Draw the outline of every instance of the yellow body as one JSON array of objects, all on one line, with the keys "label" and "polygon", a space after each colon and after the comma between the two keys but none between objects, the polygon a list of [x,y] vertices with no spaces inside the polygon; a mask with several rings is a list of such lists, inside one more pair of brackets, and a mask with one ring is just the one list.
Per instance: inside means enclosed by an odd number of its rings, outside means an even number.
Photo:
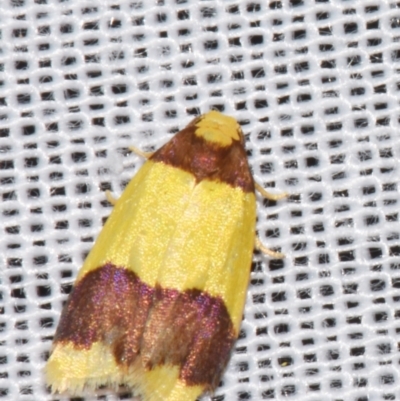
[{"label": "yellow body", "polygon": [[[78,275],[77,282],[90,271],[110,262],[131,269],[148,285],[181,290],[195,288],[222,299],[226,305],[237,335],[239,331],[247,291],[255,234],[256,207],[254,194],[218,181],[203,180],[197,183],[192,174],[178,168],[148,160],[129,184],[119,200]],[[47,381],[54,391],[79,393],[85,388],[95,388],[101,385],[117,385],[122,382],[137,389],[143,395],[143,401],[192,401],[204,391],[203,386],[187,386],[178,379],[178,368],[173,366],[161,366],[147,372],[137,365],[129,371],[122,370],[116,363],[106,344],[94,343],[89,350],[75,350],[72,344],[56,344],[47,366]],[[211,130],[203,126],[204,135],[208,141],[215,128]],[[215,142],[219,141],[221,133],[217,131]]]}]

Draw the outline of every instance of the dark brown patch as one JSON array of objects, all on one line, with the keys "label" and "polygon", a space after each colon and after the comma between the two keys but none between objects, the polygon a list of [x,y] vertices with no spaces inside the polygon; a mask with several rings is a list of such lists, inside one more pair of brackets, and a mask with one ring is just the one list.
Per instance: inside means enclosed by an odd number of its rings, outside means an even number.
[{"label": "dark brown patch", "polygon": [[190,289],[183,292],[159,287],[153,288],[143,283],[133,271],[107,264],[86,274],[76,285],[63,311],[54,342],[71,342],[79,349],[89,349],[93,342],[100,341],[111,348],[118,364],[128,367],[140,361],[145,369],[151,370],[155,366],[168,364],[180,366],[180,377],[187,385],[204,385],[208,391],[215,389],[229,359],[230,352],[236,339],[229,314],[222,300],[195,289]]},{"label": "dark brown patch", "polygon": [[160,162],[180,168],[193,174],[198,182],[204,179],[220,181],[227,183],[234,187],[240,187],[246,192],[254,192],[254,181],[248,165],[246,152],[241,141],[233,141],[230,146],[223,147],[195,135],[196,128],[192,121],[186,128],[179,132],[167,143],[152,155],[151,160]]}]

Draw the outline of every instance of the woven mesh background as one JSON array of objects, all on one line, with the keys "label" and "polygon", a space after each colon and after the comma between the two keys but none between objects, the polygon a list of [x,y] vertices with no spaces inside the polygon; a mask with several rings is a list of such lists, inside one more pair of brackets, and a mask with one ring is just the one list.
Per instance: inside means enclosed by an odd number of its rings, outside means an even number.
[{"label": "woven mesh background", "polygon": [[[240,339],[222,382],[213,400],[313,400],[352,401],[400,400],[400,267],[399,178],[400,1],[385,0],[249,0],[215,1],[181,0],[2,0],[0,4],[0,228],[0,399],[32,401],[68,398],[50,396],[45,388],[42,371],[62,307],[77,272],[111,210],[103,191],[109,188],[118,195],[143,162],[127,149],[131,144],[148,151],[158,148],[196,115],[213,107],[238,118],[246,134],[249,159],[256,179],[272,192],[289,191],[291,198],[276,203],[259,200],[258,231],[263,243],[288,255],[280,262],[256,253]],[[126,390],[117,395],[103,389],[85,400],[134,400]]]}]

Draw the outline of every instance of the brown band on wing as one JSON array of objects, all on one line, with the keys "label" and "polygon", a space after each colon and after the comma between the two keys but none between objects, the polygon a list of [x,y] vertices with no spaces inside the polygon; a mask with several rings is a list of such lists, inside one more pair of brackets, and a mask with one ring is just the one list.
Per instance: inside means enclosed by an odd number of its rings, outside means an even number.
[{"label": "brown band on wing", "polygon": [[209,391],[216,387],[228,361],[236,336],[229,314],[222,299],[215,297],[196,289],[190,289],[183,292],[174,289],[154,288],[143,283],[133,271],[117,267],[109,263],[85,275],[76,285],[63,311],[55,338],[57,343],[70,342],[78,349],[89,349],[93,343],[99,341],[110,347],[117,363],[128,368],[139,361],[145,369],[149,370],[160,365],[174,365],[180,367],[180,377],[187,385],[204,385]]},{"label": "brown band on wing", "polygon": [[246,192],[254,192],[254,181],[248,165],[246,152],[241,142],[233,140],[230,146],[223,147],[215,143],[210,142],[195,134],[196,127],[191,124],[178,133],[167,143],[152,155],[151,160],[161,162],[184,170],[193,174],[198,182],[204,179],[217,180],[242,189]]}]

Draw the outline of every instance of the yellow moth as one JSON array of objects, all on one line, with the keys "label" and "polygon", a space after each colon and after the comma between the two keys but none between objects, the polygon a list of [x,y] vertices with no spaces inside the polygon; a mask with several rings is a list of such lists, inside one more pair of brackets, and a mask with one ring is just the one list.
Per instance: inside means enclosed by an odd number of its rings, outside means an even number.
[{"label": "yellow moth", "polygon": [[[263,247],[255,239],[256,207],[255,188],[271,199],[279,199],[285,195],[276,196],[269,194],[255,184],[248,165],[241,128],[235,120],[216,111],[212,111],[195,119],[160,149],[150,156],[122,194],[79,273],[73,290],[63,311],[46,368],[47,381],[53,392],[68,392],[74,396],[102,385],[114,387],[126,385],[142,396],[142,401],[192,401],[205,392],[212,392],[217,387],[240,329],[254,247]],[[263,249],[274,257],[282,255]]]}]

